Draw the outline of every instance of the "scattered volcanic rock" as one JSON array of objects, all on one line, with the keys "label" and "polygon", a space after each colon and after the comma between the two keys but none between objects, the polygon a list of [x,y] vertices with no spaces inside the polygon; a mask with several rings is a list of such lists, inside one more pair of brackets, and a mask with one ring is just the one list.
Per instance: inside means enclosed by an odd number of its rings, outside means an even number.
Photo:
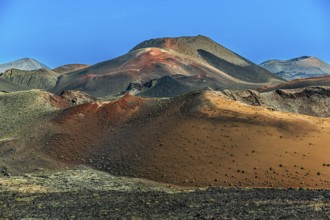
[{"label": "scattered volcanic rock", "polygon": [[23,59],[22,59],[7,63],[3,64],[0,64],[0,73],[2,73],[9,69],[30,70],[36,70],[41,68],[50,70],[48,69],[50,68],[45,65],[34,59],[29,58],[25,58]]},{"label": "scattered volcanic rock", "polygon": [[292,80],[294,79],[314,77],[328,75],[330,74],[330,65],[323,61],[315,57],[305,56],[288,60],[272,60],[266,61],[260,64],[260,66],[281,77],[288,80]]},{"label": "scattered volcanic rock", "polygon": [[84,69],[88,67],[89,67],[89,65],[83,64],[66,64],[68,65],[64,65],[53,69],[51,70],[53,71],[60,74],[65,74],[80,70]]},{"label": "scattered volcanic rock", "polygon": [[[0,135],[0,166],[6,168],[13,175],[23,172],[32,171],[38,167],[54,170],[84,164],[115,175],[145,178],[159,182],[187,186],[206,186],[293,187],[330,188],[330,170],[322,164],[328,164],[330,122],[328,118],[321,118],[275,111],[268,107],[248,105],[240,101],[235,101],[230,95],[223,92],[211,91],[192,92],[178,97],[157,99],[126,95],[114,101],[93,102],[75,105],[69,101],[73,98],[62,98],[70,95],[57,96],[38,90],[26,91],[0,94],[0,109],[2,129]],[[289,92],[280,92],[276,102],[283,98],[289,98],[293,95],[302,100],[308,100],[308,93],[314,101],[318,93],[327,94],[325,90]],[[258,98],[258,92],[246,92],[252,94],[252,99]],[[249,97],[244,94],[235,94],[241,97]]]},{"label": "scattered volcanic rock", "polygon": [[[45,140],[47,144],[39,151],[40,155],[49,156],[64,166],[86,164],[115,175],[145,178],[160,182],[186,186],[205,186],[214,185],[223,186],[276,187],[300,187],[323,188],[330,187],[329,175],[330,171],[321,164],[327,163],[329,151],[328,147],[330,123],[329,119],[279,112],[260,106],[250,106],[238,101],[234,101],[221,92],[211,91],[192,92],[179,97],[167,99],[152,99],[126,95],[116,101],[88,103],[68,108],[58,114],[52,121],[57,128],[56,132],[49,132]],[[314,161],[323,161],[318,164]]]},{"label": "scattered volcanic rock", "polygon": [[[55,88],[57,92],[64,90],[79,90],[97,97],[120,94],[127,89],[130,83],[136,83],[143,84],[151,80],[158,79],[165,76],[182,75],[187,76],[204,75],[210,77],[217,82],[215,86],[221,89],[245,89],[256,88],[283,82],[283,80],[245,59],[205,37],[198,36],[196,37],[168,38],[151,40],[140,44],[127,54],[109,61],[102,62],[81,70],[65,75],[60,76],[57,84]],[[157,43],[165,41],[164,45]]]}]

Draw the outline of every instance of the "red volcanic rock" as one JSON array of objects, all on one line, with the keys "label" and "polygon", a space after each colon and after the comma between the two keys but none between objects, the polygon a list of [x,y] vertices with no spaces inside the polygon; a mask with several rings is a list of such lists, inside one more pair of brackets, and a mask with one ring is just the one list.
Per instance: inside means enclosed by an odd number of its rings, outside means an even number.
[{"label": "red volcanic rock", "polygon": [[[236,89],[257,88],[262,86],[275,84],[284,81],[269,72],[207,38],[200,36],[195,37],[167,38],[149,40],[141,43],[128,53],[115,59],[99,63],[79,71],[74,72],[60,77],[55,88],[57,92],[64,90],[80,90],[97,97],[109,95],[115,96],[125,91],[130,83],[136,83],[143,84],[151,80],[158,79],[165,76],[184,75],[184,76],[207,75],[214,79],[218,83],[211,85],[222,89],[226,88]],[[193,87],[188,91],[197,89]]]},{"label": "red volcanic rock", "polygon": [[[266,187],[272,186],[285,187],[330,187],[329,172],[315,161],[327,161],[328,150],[326,143],[330,142],[327,130],[330,128],[330,121],[325,119],[271,111],[265,108],[249,106],[240,102],[229,100],[219,93],[209,91],[194,93],[171,99],[146,99],[127,95],[117,101],[88,103],[66,109],[53,121],[58,128],[58,133],[47,139],[48,145],[43,150],[47,155],[64,164],[87,164],[116,175],[139,177],[172,184],[187,186],[206,186],[210,185],[229,186]],[[322,168],[322,176],[316,176],[317,171]],[[318,132],[316,137],[313,132]]]}]

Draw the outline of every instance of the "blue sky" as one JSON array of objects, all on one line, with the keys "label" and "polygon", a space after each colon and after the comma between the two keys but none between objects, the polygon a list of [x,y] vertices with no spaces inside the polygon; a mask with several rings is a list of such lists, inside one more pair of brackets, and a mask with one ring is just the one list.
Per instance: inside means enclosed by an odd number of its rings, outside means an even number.
[{"label": "blue sky", "polygon": [[113,58],[123,54],[140,42],[151,38],[173,36],[205,35],[226,47],[254,62],[259,63],[268,59],[287,59],[304,55],[316,56],[330,63],[330,1],[326,0],[206,0],[177,0],[157,1],[145,0],[135,1],[123,0],[119,1],[99,0],[56,0],[52,1],[38,0],[0,0],[0,63],[26,57],[32,57],[52,67],[70,63],[81,63],[92,64]]}]

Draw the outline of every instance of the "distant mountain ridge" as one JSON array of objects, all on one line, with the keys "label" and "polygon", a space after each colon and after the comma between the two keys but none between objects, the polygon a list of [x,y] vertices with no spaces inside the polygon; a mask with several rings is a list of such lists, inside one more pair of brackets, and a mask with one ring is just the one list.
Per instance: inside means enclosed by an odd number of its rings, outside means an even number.
[{"label": "distant mountain ridge", "polygon": [[29,70],[36,70],[42,68],[49,70],[50,70],[50,68],[44,64],[34,59],[30,58],[24,58],[18,60],[2,64],[0,64],[0,73],[2,73],[9,69]]},{"label": "distant mountain ridge", "polygon": [[287,60],[269,60],[264,62],[260,64],[260,66],[277,75],[285,79],[290,80],[304,78],[316,77],[321,76],[330,75],[330,65],[323,61],[315,57],[307,56],[300,57]]}]

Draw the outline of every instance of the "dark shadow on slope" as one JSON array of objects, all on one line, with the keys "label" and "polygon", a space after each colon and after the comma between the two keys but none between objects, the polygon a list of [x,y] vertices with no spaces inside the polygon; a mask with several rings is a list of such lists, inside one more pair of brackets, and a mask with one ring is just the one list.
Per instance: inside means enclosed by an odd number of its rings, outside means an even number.
[{"label": "dark shadow on slope", "polygon": [[[239,66],[231,63],[214,55],[211,53],[202,49],[198,49],[198,54],[207,62],[211,65],[220,70],[236,78],[247,82],[260,83],[265,83],[270,82],[268,81],[276,76],[272,74],[267,71],[260,68],[261,67],[251,65],[244,67]],[[275,77],[279,79],[281,78]]]},{"label": "dark shadow on slope", "polygon": [[150,88],[138,94],[139,96],[156,97],[172,97],[182,95],[191,91],[195,89],[185,85],[179,81],[170,76],[165,76],[163,77],[156,80],[152,80],[143,85],[143,87],[145,87]]}]

